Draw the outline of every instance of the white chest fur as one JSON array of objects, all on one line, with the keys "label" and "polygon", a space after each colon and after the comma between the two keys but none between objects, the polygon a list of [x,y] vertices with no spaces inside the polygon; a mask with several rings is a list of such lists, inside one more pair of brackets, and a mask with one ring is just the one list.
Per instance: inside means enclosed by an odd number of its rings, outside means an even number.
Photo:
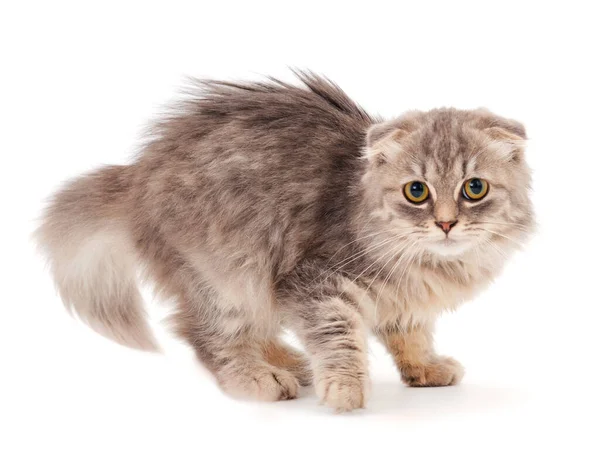
[{"label": "white chest fur", "polygon": [[492,280],[493,274],[490,268],[469,262],[451,263],[441,263],[436,266],[413,265],[400,276],[395,276],[388,279],[380,278],[374,280],[362,279],[355,280],[343,279],[342,286],[345,293],[356,302],[364,318],[371,328],[394,325],[404,328],[433,321],[442,311],[454,309],[463,302],[470,299]]}]

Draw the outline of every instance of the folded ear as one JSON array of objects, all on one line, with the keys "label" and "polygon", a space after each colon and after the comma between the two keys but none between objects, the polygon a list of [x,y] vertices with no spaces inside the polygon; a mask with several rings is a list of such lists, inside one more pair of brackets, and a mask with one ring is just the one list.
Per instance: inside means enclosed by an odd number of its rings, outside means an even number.
[{"label": "folded ear", "polygon": [[476,126],[480,129],[491,139],[492,143],[491,145],[502,158],[509,161],[518,162],[523,158],[527,137],[525,127],[518,121],[497,116],[485,109],[479,109],[474,113],[479,116]]},{"label": "folded ear", "polygon": [[525,128],[520,122],[496,115],[484,108],[480,108],[472,112],[475,116],[476,124],[480,129],[493,129],[495,133],[503,134],[509,138],[517,138],[521,140],[526,140],[527,138]]},{"label": "folded ear", "polygon": [[394,131],[398,130],[399,126],[398,122],[394,121],[387,122],[379,123],[373,125],[368,129],[367,136],[367,147],[373,147],[375,144],[394,132]]},{"label": "folded ear", "polygon": [[397,119],[372,125],[367,131],[365,157],[373,164],[378,166],[390,161],[396,155],[402,150],[402,139],[406,137],[418,127],[417,118],[422,113],[418,112],[412,112]]}]

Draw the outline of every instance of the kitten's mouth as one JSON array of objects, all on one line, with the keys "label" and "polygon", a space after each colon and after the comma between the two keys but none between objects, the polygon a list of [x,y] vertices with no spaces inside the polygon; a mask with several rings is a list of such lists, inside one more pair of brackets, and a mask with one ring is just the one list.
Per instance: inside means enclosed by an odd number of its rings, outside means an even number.
[{"label": "kitten's mouth", "polygon": [[439,247],[453,247],[461,243],[464,243],[464,241],[458,240],[458,239],[447,236],[446,237],[438,240],[434,241],[434,244]]},{"label": "kitten's mouth", "polygon": [[460,239],[453,238],[446,236],[445,238],[434,241],[429,244],[428,249],[432,252],[438,255],[447,257],[450,256],[457,256],[463,254],[470,246],[470,242]]}]

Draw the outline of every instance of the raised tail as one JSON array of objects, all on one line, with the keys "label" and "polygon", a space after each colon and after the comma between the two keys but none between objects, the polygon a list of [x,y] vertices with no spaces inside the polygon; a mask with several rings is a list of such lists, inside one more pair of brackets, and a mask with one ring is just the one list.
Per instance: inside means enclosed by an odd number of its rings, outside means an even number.
[{"label": "raised tail", "polygon": [[70,182],[54,196],[45,212],[40,227],[34,232],[38,245],[47,259],[55,282],[65,306],[99,333],[124,345],[148,351],[158,350],[156,342],[148,324],[137,282],[137,256],[131,235],[130,218],[131,203],[130,198],[131,166],[109,166]]}]

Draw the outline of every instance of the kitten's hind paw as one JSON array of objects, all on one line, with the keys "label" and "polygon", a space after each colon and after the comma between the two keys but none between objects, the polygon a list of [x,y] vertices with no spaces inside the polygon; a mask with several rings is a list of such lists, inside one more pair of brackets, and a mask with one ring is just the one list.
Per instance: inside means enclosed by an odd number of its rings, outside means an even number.
[{"label": "kitten's hind paw", "polygon": [[313,381],[313,374],[309,363],[307,359],[306,362],[298,363],[294,366],[290,366],[287,370],[295,376],[300,386],[308,386],[312,385]]},{"label": "kitten's hind paw", "polygon": [[273,366],[250,368],[242,372],[219,377],[219,381],[221,386],[224,391],[236,397],[247,398],[265,401],[287,400],[296,398],[299,385],[297,379],[288,371],[274,367]]},{"label": "kitten's hind paw", "polygon": [[271,364],[279,368],[285,369],[294,375],[301,386],[307,386],[311,385],[313,376],[309,361],[303,353],[279,341],[275,341],[266,345],[265,352],[266,360]]},{"label": "kitten's hind paw", "polygon": [[409,386],[414,387],[430,387],[449,386],[458,384],[461,380],[464,374],[464,368],[459,362],[449,357],[436,357],[425,363],[419,364],[402,364],[401,368],[403,381]]}]

